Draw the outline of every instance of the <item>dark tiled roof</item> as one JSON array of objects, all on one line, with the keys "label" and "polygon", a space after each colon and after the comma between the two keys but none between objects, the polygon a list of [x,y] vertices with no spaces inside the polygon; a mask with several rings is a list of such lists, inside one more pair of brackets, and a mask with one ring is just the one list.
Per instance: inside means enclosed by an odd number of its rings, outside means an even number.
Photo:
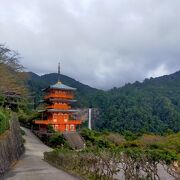
[{"label": "dark tiled roof", "polygon": [[49,109],[46,111],[51,112],[73,112],[71,113],[75,112],[79,112],[79,110],[71,109],[67,110],[55,109]]},{"label": "dark tiled roof", "polygon": [[69,86],[65,85],[60,82],[59,82],[55,84],[50,86],[51,89],[59,89],[72,90],[76,90],[76,88],[73,88]]},{"label": "dark tiled roof", "polygon": [[48,88],[44,89],[43,90],[43,91],[50,88],[51,89],[56,89],[69,90],[75,91],[77,89],[72,87],[71,87],[61,83],[62,82],[57,82],[56,84],[52,85],[51,84]]}]

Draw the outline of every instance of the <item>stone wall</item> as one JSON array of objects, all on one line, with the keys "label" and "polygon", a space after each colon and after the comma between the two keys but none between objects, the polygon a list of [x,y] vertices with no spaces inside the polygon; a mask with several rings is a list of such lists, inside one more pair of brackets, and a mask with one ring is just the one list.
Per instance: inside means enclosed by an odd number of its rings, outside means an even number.
[{"label": "stone wall", "polygon": [[3,173],[9,169],[11,165],[17,161],[23,153],[24,152],[24,148],[23,141],[20,130],[20,126],[18,121],[16,117],[14,116],[10,121],[10,129],[5,132],[4,134],[0,135],[0,178],[3,174]]}]

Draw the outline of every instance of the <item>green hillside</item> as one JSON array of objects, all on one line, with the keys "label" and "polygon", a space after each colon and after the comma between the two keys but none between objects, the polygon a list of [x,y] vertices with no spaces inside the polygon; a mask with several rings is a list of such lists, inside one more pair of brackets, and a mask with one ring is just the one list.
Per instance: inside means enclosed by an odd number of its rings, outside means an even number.
[{"label": "green hillside", "polygon": [[18,114],[21,112],[25,112],[28,108],[27,107],[28,98],[27,100],[28,91],[25,86],[24,81],[25,78],[22,72],[24,68],[23,67],[19,62],[19,55],[14,51],[1,44],[0,45],[0,135],[10,128],[10,126],[9,121],[13,113],[14,116],[14,112]]},{"label": "green hillside", "polygon": [[[92,98],[93,95],[97,93],[96,92],[100,91],[100,90],[93,88],[87,85],[85,85],[67,76],[61,74],[60,77],[61,82],[67,85],[72,87],[77,88],[76,94],[76,98],[78,101],[76,105],[79,107],[88,107],[90,106],[90,102]],[[38,76],[37,74],[30,72],[28,72],[28,78],[27,83],[31,92],[33,92],[36,94],[37,100],[40,100],[42,95],[42,94],[41,90],[44,88],[48,87],[48,86],[56,83],[57,81],[57,77],[58,77],[57,73],[46,74],[41,76]]]},{"label": "green hillside", "polygon": [[96,126],[99,129],[105,129],[113,131],[123,132],[127,130],[135,132],[146,132],[163,133],[167,131],[172,130],[176,132],[180,130],[180,71],[173,74],[157,78],[145,79],[143,83],[137,82],[132,84],[128,84],[121,88],[116,88],[112,89],[108,92],[100,93],[94,98],[93,105],[96,107],[100,107],[101,111],[101,115],[99,120],[97,121]]},{"label": "green hillside", "polygon": [[[145,79],[143,83],[137,82],[130,84],[130,83],[120,88],[114,88],[108,91],[104,91],[93,88],[83,84],[67,76],[61,75],[61,81],[65,84],[77,88],[76,96],[78,100],[77,107],[88,107],[92,106],[100,109],[100,116],[95,125],[97,129],[102,130],[108,130],[118,132],[123,132],[127,131],[136,132],[143,132],[164,133],[170,130],[177,132],[180,130],[180,72],[176,72],[176,73],[169,75],[157,78]],[[57,74],[55,73],[39,76],[33,73],[29,73],[28,85],[29,85],[31,91],[35,92],[39,100],[41,97],[41,90],[49,85],[57,82]]]}]

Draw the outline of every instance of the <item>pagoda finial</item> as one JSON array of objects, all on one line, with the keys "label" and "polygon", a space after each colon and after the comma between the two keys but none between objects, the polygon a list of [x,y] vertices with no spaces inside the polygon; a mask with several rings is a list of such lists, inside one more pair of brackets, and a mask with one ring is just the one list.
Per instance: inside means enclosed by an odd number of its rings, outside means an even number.
[{"label": "pagoda finial", "polygon": [[58,64],[58,83],[62,83],[60,81],[60,61]]}]

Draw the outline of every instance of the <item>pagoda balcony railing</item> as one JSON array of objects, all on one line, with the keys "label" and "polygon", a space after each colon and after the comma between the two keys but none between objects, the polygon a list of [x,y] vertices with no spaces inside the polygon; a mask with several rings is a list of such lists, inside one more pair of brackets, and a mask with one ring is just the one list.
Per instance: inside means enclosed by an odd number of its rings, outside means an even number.
[{"label": "pagoda balcony railing", "polygon": [[80,120],[67,120],[69,121],[65,123],[67,124],[81,124],[83,122]]},{"label": "pagoda balcony railing", "polygon": [[46,125],[50,124],[55,125],[67,124],[71,125],[69,124],[73,124],[77,125],[82,123],[82,121],[80,120],[67,120],[69,121],[62,123],[57,122],[59,121],[54,122],[53,120],[35,120],[35,124],[45,124]]},{"label": "pagoda balcony railing", "polygon": [[73,99],[74,97],[74,95],[70,95],[56,94],[47,94],[49,95],[45,95],[44,98],[44,99],[55,98],[69,99]]},{"label": "pagoda balcony railing", "polygon": [[52,105],[45,107],[48,109],[60,109],[67,110],[71,109],[71,107],[67,105],[63,105],[57,104],[56,105]]}]

